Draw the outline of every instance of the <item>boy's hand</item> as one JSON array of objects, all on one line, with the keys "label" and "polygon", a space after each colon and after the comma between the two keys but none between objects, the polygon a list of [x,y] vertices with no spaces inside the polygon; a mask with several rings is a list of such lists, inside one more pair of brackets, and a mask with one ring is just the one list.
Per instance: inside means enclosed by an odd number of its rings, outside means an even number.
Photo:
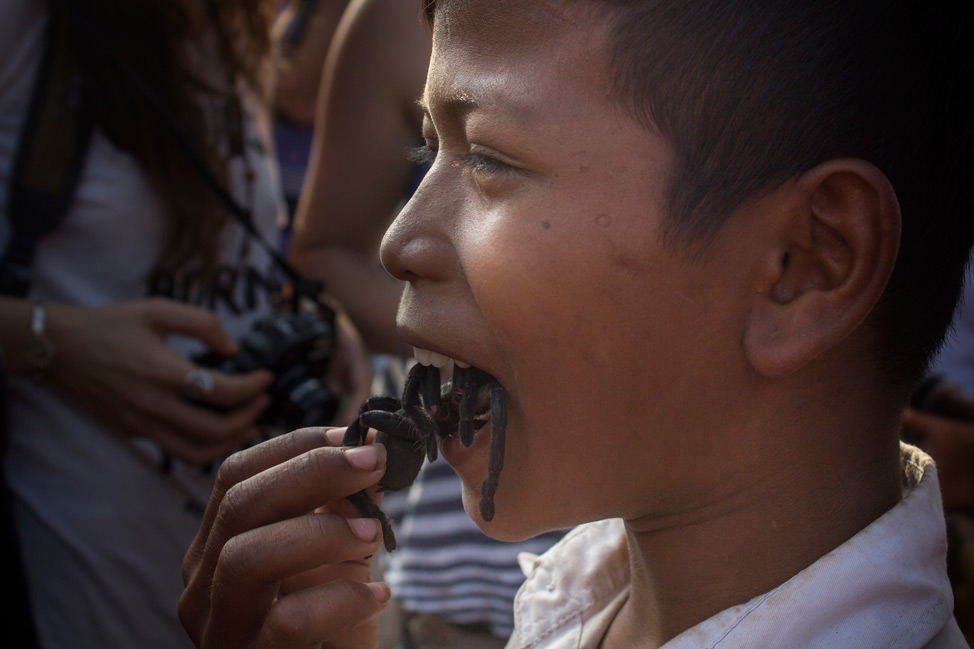
[{"label": "boy's hand", "polygon": [[909,409],[903,413],[902,424],[905,430],[918,438],[918,445],[934,459],[937,465],[939,480],[945,508],[950,509],[964,509],[974,507],[974,421],[948,418],[940,415]]},{"label": "boy's hand", "polygon": [[381,530],[375,519],[360,519],[344,497],[375,485],[385,471],[385,448],[374,444],[353,449],[338,449],[345,429],[306,428],[287,434],[233,455],[223,463],[200,530],[184,560],[183,577],[186,588],[179,604],[180,621],[200,649],[319,647],[342,649],[366,649],[378,646],[378,616],[391,598],[387,585],[370,583],[370,556],[381,547]]},{"label": "boy's hand", "polygon": [[164,340],[168,334],[177,333],[196,338],[218,353],[230,355],[237,345],[229,338],[212,312],[166,299],[154,298],[94,308],[49,305],[48,330],[57,352],[55,363],[48,375],[49,380],[95,416],[105,421],[114,431],[125,436],[150,438],[169,454],[195,465],[215,461],[257,435],[256,421],[270,402],[265,392],[274,377],[263,370],[232,376],[211,370],[212,388],[195,403],[186,397],[185,376],[197,366],[170,349]]}]

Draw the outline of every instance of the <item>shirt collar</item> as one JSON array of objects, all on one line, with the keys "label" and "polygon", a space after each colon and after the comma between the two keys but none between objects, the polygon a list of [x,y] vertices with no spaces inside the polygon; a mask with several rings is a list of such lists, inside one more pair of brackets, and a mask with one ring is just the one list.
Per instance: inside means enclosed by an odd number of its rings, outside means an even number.
[{"label": "shirt collar", "polygon": [[[901,647],[923,646],[951,619],[953,603],[945,568],[946,534],[936,470],[931,459],[913,446],[901,445],[905,497],[899,503],[852,538],[780,586],[741,605],[726,609],[668,642],[663,649],[733,648],[746,646],[827,648],[868,646]],[[628,589],[629,576],[624,524],[615,519],[579,526],[541,557],[520,557],[527,579],[515,600],[515,622],[520,647],[577,647],[585,624]]]}]

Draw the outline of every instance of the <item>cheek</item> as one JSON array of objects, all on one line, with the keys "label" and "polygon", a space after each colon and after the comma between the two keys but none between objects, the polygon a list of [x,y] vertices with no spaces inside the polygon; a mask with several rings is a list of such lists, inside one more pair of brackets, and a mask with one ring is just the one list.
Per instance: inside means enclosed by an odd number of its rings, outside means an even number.
[{"label": "cheek", "polygon": [[498,336],[515,384],[511,386],[519,420],[526,429],[523,438],[509,441],[510,448],[527,459],[536,454],[576,455],[580,444],[597,442],[598,431],[620,426],[631,417],[632,402],[639,400],[633,390],[645,383],[648,360],[660,326],[653,296],[661,270],[643,231],[605,213],[593,211],[586,217],[535,216],[534,221],[483,229],[478,238],[482,245],[464,261],[468,282],[482,312]]}]

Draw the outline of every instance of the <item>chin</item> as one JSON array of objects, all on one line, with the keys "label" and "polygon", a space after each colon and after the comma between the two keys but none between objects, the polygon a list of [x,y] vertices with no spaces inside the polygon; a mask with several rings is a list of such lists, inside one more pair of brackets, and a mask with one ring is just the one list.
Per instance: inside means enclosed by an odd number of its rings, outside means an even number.
[{"label": "chin", "polygon": [[465,512],[483,533],[494,540],[511,543],[523,541],[558,528],[557,526],[550,526],[527,511],[522,503],[512,502],[506,498],[507,491],[503,486],[499,488],[495,504],[495,515],[488,523],[481,514],[480,477],[469,480],[463,480],[462,500]]}]

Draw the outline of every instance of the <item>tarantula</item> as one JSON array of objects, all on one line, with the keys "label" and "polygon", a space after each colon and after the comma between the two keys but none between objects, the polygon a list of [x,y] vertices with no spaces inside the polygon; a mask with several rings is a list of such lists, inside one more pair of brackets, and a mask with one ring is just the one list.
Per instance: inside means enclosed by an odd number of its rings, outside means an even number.
[{"label": "tarantula", "polygon": [[[417,477],[425,457],[432,461],[437,458],[437,437],[458,436],[463,446],[470,446],[475,432],[486,424],[486,414],[490,413],[491,433],[487,473],[481,486],[480,513],[486,522],[494,517],[494,496],[503,464],[506,421],[505,391],[491,375],[474,367],[455,367],[452,382],[446,390],[441,390],[439,368],[417,363],[409,372],[401,398],[386,396],[373,397],[363,403],[355,420],[348,428],[343,441],[347,447],[364,443],[368,430],[373,427],[377,432],[375,441],[384,444],[387,450],[387,469],[378,486],[383,491],[397,491],[410,486]],[[347,497],[363,516],[377,518],[382,525],[385,548],[390,551],[396,548],[396,540],[389,519],[368,496],[364,490]]]}]

